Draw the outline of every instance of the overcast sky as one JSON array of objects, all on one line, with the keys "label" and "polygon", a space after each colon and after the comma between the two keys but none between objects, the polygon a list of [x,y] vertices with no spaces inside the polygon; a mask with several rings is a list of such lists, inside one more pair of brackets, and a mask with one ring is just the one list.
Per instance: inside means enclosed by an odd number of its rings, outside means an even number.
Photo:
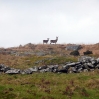
[{"label": "overcast sky", "polygon": [[23,45],[28,43],[39,44],[37,43],[42,43],[43,39],[47,39],[48,38],[52,39],[56,39],[56,35],[59,38],[57,43],[59,44],[68,43],[76,43],[81,44],[79,43],[89,44],[98,43],[99,41],[99,0],[0,0],[0,47],[9,47]]}]

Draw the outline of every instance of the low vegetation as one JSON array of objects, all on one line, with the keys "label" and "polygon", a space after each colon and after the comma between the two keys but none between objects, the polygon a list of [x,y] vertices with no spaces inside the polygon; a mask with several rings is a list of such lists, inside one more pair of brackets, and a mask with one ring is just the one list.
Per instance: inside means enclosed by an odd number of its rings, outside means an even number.
[{"label": "low vegetation", "polygon": [[[38,73],[38,72],[28,75],[17,74],[15,75],[10,75],[1,73],[0,76],[0,99],[99,99],[99,70],[97,70],[93,71],[80,73],[73,73],[69,74],[63,73],[49,73],[51,72],[45,73]],[[32,55],[26,56],[18,56],[12,55],[6,54],[8,55],[0,54],[0,64],[2,64],[6,65],[10,67],[23,69],[35,66],[40,66],[47,65],[56,64],[60,65],[65,63],[69,61],[73,61],[73,62],[77,61],[79,56],[75,56],[69,55],[70,51],[67,51],[65,50],[63,45],[59,45],[55,46],[51,45],[52,46],[46,45],[39,45],[39,46],[34,45],[33,47],[29,46],[31,48],[33,48],[31,50],[39,52],[40,50],[40,49],[44,51],[44,49],[52,53],[47,55],[41,56]],[[83,47],[84,49],[79,50],[80,55],[83,52],[88,48],[88,50],[93,47],[93,49],[91,49],[93,51],[93,55],[91,55],[89,56],[99,57],[98,48],[99,48],[98,46],[95,50],[93,46],[90,46],[92,47],[86,46],[88,47]],[[26,48],[21,46],[21,50],[20,48],[18,49],[17,47],[17,51],[23,51],[23,49],[31,51],[29,50],[27,45]],[[97,52],[94,51],[98,50],[97,51]]]},{"label": "low vegetation", "polygon": [[83,52],[85,56],[86,55],[93,54],[92,51],[87,50],[86,52]]},{"label": "low vegetation", "polygon": [[72,51],[70,54],[70,55],[79,56],[80,55],[78,50],[74,50],[76,51]]},{"label": "low vegetation", "polygon": [[16,68],[23,69],[35,66],[51,65],[54,64],[62,64],[69,61],[75,61],[73,62],[77,61],[78,57],[70,56],[67,57],[63,56],[65,57],[61,56],[47,56],[49,55],[45,56],[33,56],[35,55],[31,56],[19,56],[5,55],[0,55],[0,64],[5,64],[3,65],[9,66],[13,68]]},{"label": "low vegetation", "polygon": [[90,72],[74,74],[66,74],[44,73],[38,74],[40,73],[36,73],[29,75],[10,75],[4,74],[0,75],[0,99],[98,99],[99,97],[99,71],[96,70],[95,72]]}]

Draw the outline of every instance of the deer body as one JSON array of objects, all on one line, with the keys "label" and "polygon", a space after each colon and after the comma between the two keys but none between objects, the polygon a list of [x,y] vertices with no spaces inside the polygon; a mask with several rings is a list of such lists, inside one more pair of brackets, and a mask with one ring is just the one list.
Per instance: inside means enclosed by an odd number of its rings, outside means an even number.
[{"label": "deer body", "polygon": [[49,40],[49,38],[46,39],[48,40],[43,40],[43,44],[46,43],[47,44]]},{"label": "deer body", "polygon": [[56,37],[56,40],[50,40],[50,44],[53,43],[55,43],[55,45],[58,40],[58,37]]}]

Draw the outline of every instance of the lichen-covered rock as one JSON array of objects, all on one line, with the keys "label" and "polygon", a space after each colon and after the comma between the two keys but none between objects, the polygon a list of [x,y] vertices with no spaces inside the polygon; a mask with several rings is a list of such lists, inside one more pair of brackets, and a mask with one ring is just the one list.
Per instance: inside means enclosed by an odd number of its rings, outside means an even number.
[{"label": "lichen-covered rock", "polygon": [[33,72],[37,72],[38,70],[38,68],[36,67],[32,68],[29,68],[24,70],[23,73],[28,74],[32,74]]},{"label": "lichen-covered rock", "polygon": [[20,74],[20,69],[12,69],[5,72],[7,74]]}]

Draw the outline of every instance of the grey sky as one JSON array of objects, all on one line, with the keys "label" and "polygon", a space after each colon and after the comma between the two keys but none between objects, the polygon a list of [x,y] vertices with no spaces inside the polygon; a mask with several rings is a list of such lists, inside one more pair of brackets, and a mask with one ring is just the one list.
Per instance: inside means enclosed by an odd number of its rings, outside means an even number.
[{"label": "grey sky", "polygon": [[99,0],[0,0],[0,47],[6,47],[17,46],[21,44],[23,45],[31,42],[31,43],[35,44],[42,43],[42,39],[48,39],[46,38],[55,39],[57,35],[59,38],[58,42],[56,42],[60,44],[63,43],[83,43],[87,44],[98,43],[99,41],[98,37],[99,35]]}]

